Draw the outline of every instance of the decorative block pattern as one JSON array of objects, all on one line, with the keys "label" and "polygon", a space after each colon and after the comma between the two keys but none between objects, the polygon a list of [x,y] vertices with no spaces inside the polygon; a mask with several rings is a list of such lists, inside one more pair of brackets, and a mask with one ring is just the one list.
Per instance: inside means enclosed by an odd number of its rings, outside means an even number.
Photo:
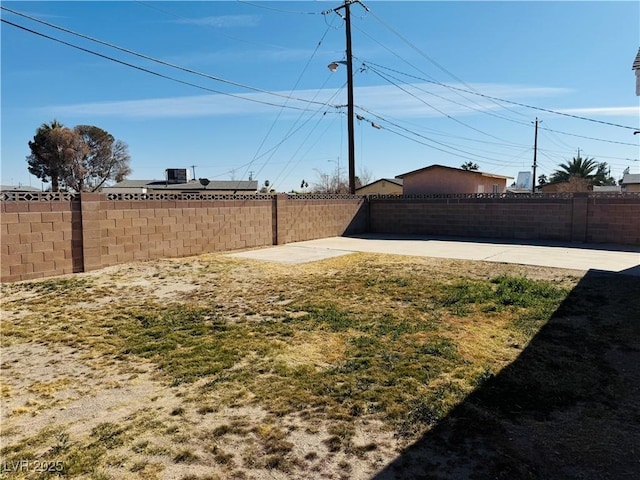
[{"label": "decorative block pattern", "polygon": [[92,270],[127,262],[266,246],[327,237],[368,232],[536,240],[549,240],[640,245],[640,194],[568,194],[515,196],[495,195],[374,196],[326,195],[289,196],[285,194],[248,196],[187,194],[129,195],[28,193],[24,194],[1,194],[0,199],[0,250],[1,282],[10,282]]}]

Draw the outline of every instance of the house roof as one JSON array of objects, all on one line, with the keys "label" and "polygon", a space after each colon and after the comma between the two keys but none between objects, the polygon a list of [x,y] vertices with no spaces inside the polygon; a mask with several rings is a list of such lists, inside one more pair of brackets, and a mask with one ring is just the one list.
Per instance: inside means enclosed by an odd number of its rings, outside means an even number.
[{"label": "house roof", "polygon": [[602,192],[604,193],[609,192],[620,193],[622,190],[621,186],[594,186],[593,189],[594,192]]},{"label": "house roof", "polygon": [[147,186],[151,183],[157,180],[124,180],[122,181],[104,188],[142,188]]},{"label": "house roof", "polygon": [[511,179],[515,177],[498,175],[492,174],[471,170],[466,170],[458,168],[444,166],[435,164],[433,165],[412,171],[396,176],[396,178],[401,179],[407,176],[432,169],[438,168],[451,170],[467,174],[471,174],[480,175],[485,177],[503,179]]},{"label": "house roof", "polygon": [[640,47],[633,63],[632,69],[635,70],[640,70]]},{"label": "house roof", "polygon": [[147,188],[157,190],[165,189],[168,190],[211,190],[240,191],[256,191],[258,188],[258,182],[254,180],[248,181],[212,181],[205,187],[196,180],[192,180],[186,183],[168,183],[163,180],[124,180],[108,188]]},{"label": "house roof", "polygon": [[40,192],[43,191],[39,188],[28,186],[24,186],[4,185],[0,185],[0,191],[5,192]]},{"label": "house roof", "polygon": [[622,183],[623,185],[636,184],[640,184],[640,174],[633,174],[627,173],[623,175]]},{"label": "house roof", "polygon": [[362,186],[355,190],[359,190],[370,186],[380,182],[385,181],[392,183],[396,185],[401,186],[403,185],[403,180],[399,178],[383,178]]}]

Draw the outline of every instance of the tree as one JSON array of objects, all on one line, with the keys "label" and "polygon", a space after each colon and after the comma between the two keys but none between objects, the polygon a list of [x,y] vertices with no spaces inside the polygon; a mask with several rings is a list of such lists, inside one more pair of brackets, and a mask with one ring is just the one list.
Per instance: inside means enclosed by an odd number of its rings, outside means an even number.
[{"label": "tree", "polygon": [[317,178],[312,187],[314,192],[317,193],[332,194],[349,193],[349,185],[347,180],[339,173],[341,173],[337,168],[333,173],[329,174],[316,169]]},{"label": "tree", "polygon": [[461,165],[461,167],[463,170],[472,171],[478,171],[479,169],[479,165],[473,162],[469,161],[467,161]]},{"label": "tree", "polygon": [[33,140],[28,142],[31,152],[27,159],[29,172],[44,182],[51,182],[53,192],[59,191],[61,181],[64,173],[78,156],[85,153],[83,142],[76,132],[64,126],[55,119],[49,124],[44,123],[37,129]]},{"label": "tree", "polygon": [[593,178],[593,184],[599,186],[612,186],[616,185],[616,181],[610,174],[610,168],[606,162],[602,162],[598,164],[597,170]]},{"label": "tree", "polygon": [[98,191],[107,180],[121,181],[132,172],[129,166],[130,158],[127,145],[123,142],[114,138],[111,134],[95,126],[85,125],[79,125],[73,129],[81,138],[87,148],[84,155],[76,160],[66,172],[64,179],[67,186],[77,191]]},{"label": "tree", "polygon": [[547,176],[545,174],[541,174],[538,178],[538,185],[541,186],[546,185],[548,182]]},{"label": "tree", "polygon": [[107,132],[95,126],[83,125],[70,129],[54,120],[49,124],[44,124],[39,127],[33,140],[28,143],[32,153],[27,158],[29,172],[45,182],[52,182],[52,191],[57,192],[62,186],[77,191],[96,191],[108,180],[121,181],[130,173],[128,147],[124,142],[117,140]]},{"label": "tree", "polygon": [[358,174],[356,178],[360,181],[360,185],[357,185],[357,189],[361,186],[367,185],[372,182],[371,181],[373,177],[373,174],[371,170],[366,167],[361,167]]},{"label": "tree", "polygon": [[597,170],[599,164],[592,158],[583,158],[579,156],[573,158],[572,161],[560,164],[560,168],[553,173],[550,179],[551,182],[567,182],[571,176],[590,179],[594,177],[593,172]]}]

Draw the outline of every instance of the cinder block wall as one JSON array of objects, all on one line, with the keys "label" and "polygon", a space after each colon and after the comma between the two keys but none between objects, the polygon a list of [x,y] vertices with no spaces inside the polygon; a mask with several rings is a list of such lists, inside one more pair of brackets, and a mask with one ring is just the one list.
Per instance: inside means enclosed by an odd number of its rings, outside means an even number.
[{"label": "cinder block wall", "polygon": [[73,200],[61,201],[61,194],[29,194],[29,201],[2,201],[1,236],[2,283],[98,269],[131,261],[188,256],[204,253],[265,246],[366,231],[366,211],[364,198],[307,197],[293,200],[286,195],[246,197],[230,199],[151,199],[109,200],[105,194],[84,193],[80,195],[66,195]]},{"label": "cinder block wall", "polygon": [[208,201],[160,200],[138,201],[105,201],[100,194],[92,198],[82,198],[82,211],[84,231],[85,270],[91,270],[132,261],[187,256],[203,253],[272,245],[273,241],[272,222],[272,200],[230,200]]},{"label": "cinder block wall", "polygon": [[58,200],[54,201],[0,202],[0,255],[1,281],[6,282],[50,276],[83,271],[82,234],[82,227],[80,219],[80,203],[72,200]]},{"label": "cinder block wall", "polygon": [[635,245],[640,245],[640,196],[625,195],[624,197],[589,197],[587,207],[587,226],[586,241],[594,243],[611,243]]},{"label": "cinder block wall", "polygon": [[626,195],[604,196],[585,194],[553,196],[517,197],[492,198],[488,197],[424,197],[420,198],[402,197],[370,198],[370,232],[377,233],[415,234],[534,240],[547,240],[640,245],[640,195]]},{"label": "cinder block wall", "polygon": [[395,198],[374,199],[370,200],[371,232],[378,233],[419,234],[470,237],[526,239],[570,240],[571,236],[572,199],[502,198],[413,198],[399,197]]},{"label": "cinder block wall", "polygon": [[584,194],[505,198],[453,196],[449,197],[371,197],[368,202],[362,197],[305,196],[293,198],[286,195],[246,197],[230,199],[197,199],[199,195],[186,195],[186,199],[154,199],[110,200],[104,194],[30,194],[27,201],[15,201],[4,193],[0,205],[0,247],[1,282],[9,282],[91,270],[131,261],[182,256],[263,246],[364,232],[437,235],[534,240],[549,240],[640,245],[640,193],[610,196]]},{"label": "cinder block wall", "polygon": [[351,234],[363,233],[367,231],[367,218],[366,201],[364,197],[354,198],[343,197],[331,198],[289,197],[285,195],[277,195],[277,244],[284,244],[293,242]]}]

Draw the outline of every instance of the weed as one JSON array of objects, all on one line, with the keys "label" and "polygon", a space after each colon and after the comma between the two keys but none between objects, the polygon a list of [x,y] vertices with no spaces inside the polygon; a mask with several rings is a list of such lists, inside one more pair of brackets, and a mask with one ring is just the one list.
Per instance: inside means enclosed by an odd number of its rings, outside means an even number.
[{"label": "weed", "polygon": [[92,429],[91,436],[96,438],[98,442],[109,448],[114,448],[120,446],[124,443],[122,436],[124,430],[112,423],[107,422],[105,423],[101,423]]},{"label": "weed", "polygon": [[174,463],[185,463],[189,464],[197,462],[199,458],[194,452],[188,449],[184,449],[177,453],[173,458]]},{"label": "weed", "polygon": [[211,450],[215,460],[218,464],[225,465],[229,465],[233,464],[233,454],[227,453],[218,447],[219,446],[214,445]]}]

